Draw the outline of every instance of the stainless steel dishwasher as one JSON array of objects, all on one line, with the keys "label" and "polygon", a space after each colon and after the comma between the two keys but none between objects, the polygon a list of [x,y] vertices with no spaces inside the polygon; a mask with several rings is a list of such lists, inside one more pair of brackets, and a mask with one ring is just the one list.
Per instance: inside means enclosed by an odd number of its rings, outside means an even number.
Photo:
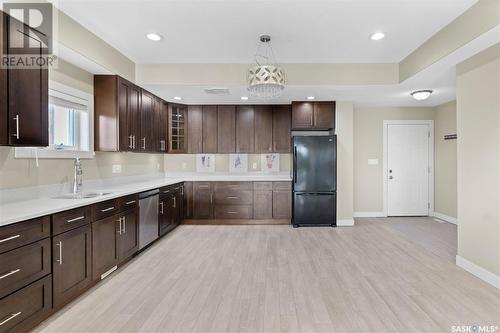
[{"label": "stainless steel dishwasher", "polygon": [[140,193],[139,196],[139,210],[140,214],[139,225],[139,249],[141,249],[148,245],[156,239],[158,238],[159,223],[158,219],[159,193],[159,189],[149,191]]}]

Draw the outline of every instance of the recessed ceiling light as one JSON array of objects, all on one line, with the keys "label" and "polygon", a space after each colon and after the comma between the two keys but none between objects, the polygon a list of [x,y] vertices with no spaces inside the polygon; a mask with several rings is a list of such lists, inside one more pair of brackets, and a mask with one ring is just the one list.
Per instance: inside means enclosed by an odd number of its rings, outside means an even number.
[{"label": "recessed ceiling light", "polygon": [[182,98],[178,96],[174,97],[173,98],[173,99],[178,101],[182,100]]},{"label": "recessed ceiling light", "polygon": [[155,41],[159,41],[163,39],[164,38],[160,35],[155,33],[150,33],[146,34],[146,37],[150,40]]},{"label": "recessed ceiling light", "polygon": [[242,100],[246,101],[246,100],[250,99],[246,96],[242,96],[241,99]]},{"label": "recessed ceiling light", "polygon": [[433,90],[417,90],[419,91],[415,91],[410,94],[414,99],[420,101],[425,100],[430,97],[430,96],[433,92]]},{"label": "recessed ceiling light", "polygon": [[307,100],[313,100],[316,98],[313,96],[309,96],[308,95]]},{"label": "recessed ceiling light", "polygon": [[377,41],[383,39],[385,36],[386,35],[382,32],[376,32],[374,33],[370,36],[371,40]]}]

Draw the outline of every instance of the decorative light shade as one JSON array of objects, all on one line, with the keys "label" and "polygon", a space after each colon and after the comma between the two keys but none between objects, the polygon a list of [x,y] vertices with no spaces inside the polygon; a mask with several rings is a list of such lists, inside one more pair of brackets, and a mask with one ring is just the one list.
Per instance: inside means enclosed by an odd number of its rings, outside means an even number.
[{"label": "decorative light shade", "polygon": [[424,100],[425,100],[430,97],[430,95],[434,92],[431,90],[418,90],[420,91],[415,91],[411,93],[411,95],[414,99],[419,101]]},{"label": "decorative light shade", "polygon": [[[259,47],[255,55],[255,63],[257,64],[249,69],[247,75],[248,91],[253,95],[262,98],[273,98],[279,96],[285,88],[285,72],[276,62],[273,51],[270,45],[271,36],[267,35],[262,35],[260,38],[260,46],[264,46],[265,50],[261,53]],[[259,62],[259,59],[264,59],[263,63]]]},{"label": "decorative light shade", "polygon": [[248,90],[255,96],[263,98],[271,98],[279,96],[285,88],[285,73],[281,68],[274,65],[267,65],[258,65],[253,67],[248,70]]}]

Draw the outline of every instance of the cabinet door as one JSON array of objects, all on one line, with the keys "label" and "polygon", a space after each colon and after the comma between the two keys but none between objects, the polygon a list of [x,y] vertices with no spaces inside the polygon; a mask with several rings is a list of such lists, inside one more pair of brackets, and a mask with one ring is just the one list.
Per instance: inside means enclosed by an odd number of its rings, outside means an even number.
[{"label": "cabinet door", "polygon": [[324,129],[326,130],[334,128],[335,104],[334,102],[314,102],[314,129]]},{"label": "cabinet door", "polygon": [[169,213],[170,215],[171,208],[171,204],[170,195],[164,195],[166,196],[161,196],[159,200],[159,235],[163,235],[165,230],[169,227],[170,223],[171,223]]},{"label": "cabinet door", "polygon": [[178,104],[169,104],[169,118],[168,120],[169,124],[168,143],[169,147],[168,152],[171,153],[185,153],[187,150],[186,142],[187,124],[187,106]]},{"label": "cabinet door", "polygon": [[236,132],[235,128],[236,124],[236,107],[229,105],[218,105],[218,120],[217,133],[218,153],[234,153],[236,148],[235,147],[235,138]]},{"label": "cabinet door", "polygon": [[253,106],[242,105],[237,107],[236,120],[236,152],[241,153],[254,153],[254,110]]},{"label": "cabinet door", "polygon": [[202,112],[202,106],[196,105],[192,105],[188,107],[188,153],[192,154],[203,153],[202,134],[202,123],[203,119]]},{"label": "cabinet door", "polygon": [[291,216],[291,191],[273,191],[273,197],[272,201],[273,205],[273,219],[289,219]]},{"label": "cabinet door", "polygon": [[253,191],[253,219],[271,219],[273,216],[273,206],[272,202],[273,196],[273,191]]},{"label": "cabinet door", "polygon": [[53,246],[53,297],[54,307],[59,307],[75,298],[88,288],[91,282],[91,225],[86,225],[76,229],[66,232],[54,237],[52,242]]},{"label": "cabinet door", "polygon": [[203,153],[217,153],[217,106],[203,106],[203,126],[202,133],[203,141],[202,139],[203,145]]},{"label": "cabinet door", "polygon": [[193,198],[194,200],[193,193],[193,183],[191,182],[185,182],[184,185],[184,218],[187,219],[192,219],[193,217]]},{"label": "cabinet door", "polygon": [[168,121],[169,115],[168,104],[165,100],[160,100],[160,127],[159,131],[160,135],[160,152],[167,152],[168,140]]},{"label": "cabinet door", "polygon": [[118,77],[117,79],[118,89],[118,131],[119,151],[129,151],[133,150],[133,138],[131,132],[131,128],[132,124],[130,123],[132,119],[128,118],[132,115],[130,114],[131,88],[132,84],[126,80]]},{"label": "cabinet door", "polygon": [[313,128],[314,122],[313,120],[314,116],[314,103],[310,102],[292,102],[292,129],[296,129],[298,130],[305,129],[309,129]]},{"label": "cabinet door", "polygon": [[128,130],[132,140],[132,150],[137,151],[141,151],[139,142],[141,135],[141,127],[142,123],[141,114],[141,94],[142,96],[141,88],[135,85],[131,85],[129,93],[128,114],[127,118],[128,124]]},{"label": "cabinet door", "polygon": [[273,134],[273,120],[272,107],[265,105],[254,106],[254,119],[255,134],[254,136],[255,140],[254,153],[268,153],[272,152]]},{"label": "cabinet door", "polygon": [[167,146],[167,137],[168,115],[168,106],[165,101],[155,96],[154,103],[154,107],[153,136],[154,134],[153,149],[157,152],[166,152]]},{"label": "cabinet door", "polygon": [[291,153],[291,109],[290,105],[280,105],[273,107],[273,152],[278,153]]},{"label": "cabinet door", "polygon": [[124,213],[121,217],[121,220],[119,228],[119,235],[117,244],[118,250],[118,257],[120,262],[122,262],[126,259],[132,256],[138,249],[138,219],[137,215],[138,211],[135,209]]},{"label": "cabinet door", "polygon": [[137,143],[141,151],[153,151],[154,125],[153,127],[154,119],[154,111],[155,97],[147,91],[142,90],[141,99],[141,107],[140,111],[141,117],[141,134],[140,139]]},{"label": "cabinet door", "polygon": [[99,280],[102,274],[115,266],[118,262],[117,239],[119,228],[119,215],[114,215],[109,217],[92,223],[92,264],[93,280]]},{"label": "cabinet door", "polygon": [[212,218],[213,214],[213,196],[211,183],[207,182],[194,182],[193,217],[196,219],[208,219]]},{"label": "cabinet door", "polygon": [[[8,71],[6,87],[2,85],[1,89],[7,89],[9,131],[8,132],[8,141],[10,145],[21,146],[48,146],[49,142],[48,123],[48,70],[40,67],[39,69],[12,69]],[[21,22],[3,13],[3,17],[5,24],[2,28],[2,38],[6,44],[7,54],[23,54],[28,56],[33,54],[35,47],[38,55],[48,54],[46,50],[39,39],[47,43],[47,37],[42,33],[25,25]],[[12,47],[21,45],[22,47]]]}]

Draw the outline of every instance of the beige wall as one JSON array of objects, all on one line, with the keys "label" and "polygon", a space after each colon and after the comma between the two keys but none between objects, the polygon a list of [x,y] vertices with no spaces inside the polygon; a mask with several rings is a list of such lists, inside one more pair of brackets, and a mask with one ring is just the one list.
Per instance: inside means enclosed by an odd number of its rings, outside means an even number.
[{"label": "beige wall", "polygon": [[[402,107],[388,107],[386,108],[356,108],[354,111],[354,212],[374,212],[379,213],[383,211],[383,120],[434,120],[434,108]],[[368,165],[368,159],[378,159],[378,165]]]},{"label": "beige wall", "polygon": [[495,60],[482,64],[473,69],[469,65],[465,70],[459,66],[459,74],[457,78],[457,82],[458,176],[458,255],[478,266],[496,275],[498,280],[500,276],[500,51]]},{"label": "beige wall", "polygon": [[434,211],[438,213],[446,215],[455,218],[457,217],[457,140],[444,140],[444,135],[457,134],[456,119],[456,102],[454,101],[442,105],[435,108],[435,120],[434,124],[435,142],[434,160],[435,168],[435,202]]},{"label": "beige wall", "polygon": [[354,158],[354,108],[352,102],[337,102],[336,107],[336,123],[337,145],[337,216],[338,220],[350,220],[353,218],[354,206],[354,174],[353,170]]},{"label": "beige wall", "polygon": [[[170,154],[168,155],[164,155],[164,172],[196,172],[196,154]],[[216,172],[229,172],[229,154],[215,154],[215,164]],[[248,172],[261,171],[261,154],[248,154]],[[280,172],[289,172],[291,169],[291,154],[280,154]],[[253,170],[253,163],[256,163],[256,168]]]}]

